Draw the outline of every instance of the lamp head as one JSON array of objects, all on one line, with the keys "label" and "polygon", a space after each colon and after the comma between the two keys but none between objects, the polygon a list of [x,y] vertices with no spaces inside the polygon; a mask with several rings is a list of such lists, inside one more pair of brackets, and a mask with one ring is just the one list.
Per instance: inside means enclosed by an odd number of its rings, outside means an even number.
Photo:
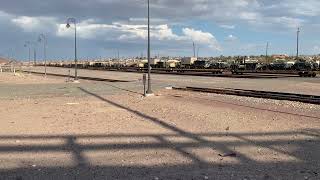
[{"label": "lamp head", "polygon": [[68,28],[70,28],[70,24],[69,23],[65,26]]}]

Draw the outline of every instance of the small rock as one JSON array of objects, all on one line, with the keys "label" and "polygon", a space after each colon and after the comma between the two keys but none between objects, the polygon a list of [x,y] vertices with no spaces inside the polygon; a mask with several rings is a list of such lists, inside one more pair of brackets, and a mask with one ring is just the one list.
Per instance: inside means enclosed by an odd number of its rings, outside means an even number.
[{"label": "small rock", "polygon": [[235,152],[231,152],[232,153],[221,154],[217,154],[221,157],[237,157],[237,154]]},{"label": "small rock", "polygon": [[24,179],[20,176],[18,176],[18,178],[17,176],[15,180],[22,180]]},{"label": "small rock", "polygon": [[265,174],[263,178],[265,180],[271,179],[269,178],[271,177],[267,174]]}]

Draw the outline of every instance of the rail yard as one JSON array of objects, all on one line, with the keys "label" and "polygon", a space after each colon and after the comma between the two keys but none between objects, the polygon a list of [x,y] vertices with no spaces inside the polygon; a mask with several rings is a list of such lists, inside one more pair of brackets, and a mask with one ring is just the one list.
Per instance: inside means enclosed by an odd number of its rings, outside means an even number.
[{"label": "rail yard", "polygon": [[[292,61],[283,59],[276,60],[272,63],[267,63],[256,60],[250,59],[250,57],[238,57],[238,60],[226,61],[210,61],[202,59],[198,59],[197,57],[170,59],[162,59],[152,58],[150,64],[153,73],[172,74],[199,75],[227,76],[238,77],[234,75],[253,74],[294,75],[297,75],[301,77],[315,77],[320,70],[319,68],[320,62],[315,60],[309,61],[302,59]],[[148,72],[148,61],[140,59],[129,60],[113,59],[109,60],[83,61],[77,63],[77,67],[81,69],[104,70],[130,72]],[[49,62],[47,66],[54,67],[74,68],[76,66],[75,62],[69,61],[65,62]],[[44,66],[43,62],[37,65]]]},{"label": "rail yard", "polygon": [[320,3],[315,0],[300,1],[296,0],[267,1],[263,0],[179,0],[102,0],[80,1],[71,0],[39,1],[3,0],[0,9],[0,180],[189,180],[320,180],[320,42],[317,35],[319,27]]},{"label": "rail yard", "polygon": [[319,152],[320,106],[313,103],[258,98],[212,93],[204,91],[200,92],[170,90],[165,87],[186,87],[191,84],[198,87],[214,88],[215,87],[252,89],[313,95],[316,99],[320,92],[318,78],[308,78],[290,77],[257,79],[167,75],[153,74],[155,97],[143,98],[142,74],[111,71],[102,71],[79,69],[79,73],[80,83],[67,82],[69,69],[48,67],[47,78],[43,77],[43,67],[25,68],[39,73],[4,72],[0,74],[1,133],[0,158],[0,177],[6,179],[44,179],[50,177],[62,179],[80,178],[87,179],[109,177],[116,179],[125,179],[130,173],[130,179],[230,179],[318,179],[320,171],[317,167],[320,161]]}]

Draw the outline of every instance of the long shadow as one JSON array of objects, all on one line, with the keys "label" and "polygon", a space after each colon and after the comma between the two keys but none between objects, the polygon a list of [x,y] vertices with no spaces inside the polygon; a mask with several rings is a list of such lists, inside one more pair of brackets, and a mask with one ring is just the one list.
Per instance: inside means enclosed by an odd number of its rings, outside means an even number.
[{"label": "long shadow", "polygon": [[[142,179],[306,179],[319,179],[320,171],[318,167],[320,160],[320,142],[320,129],[304,129],[296,131],[270,132],[264,132],[252,133],[248,132],[236,133],[228,133],[227,137],[225,133],[193,133],[171,125],[159,119],[127,107],[80,88],[83,91],[109,104],[127,111],[147,121],[170,131],[170,133],[131,134],[127,133],[119,134],[98,134],[50,135],[0,135],[0,180],[5,179],[21,180],[66,179]],[[122,152],[149,152],[149,150],[156,152],[163,150],[170,150],[177,153],[184,159],[190,161],[179,163],[170,163],[177,157],[169,157],[166,163],[161,163],[154,165],[142,165],[138,162],[131,164],[113,164],[109,162],[108,153],[118,152],[117,160],[122,160]],[[249,149],[253,147],[274,152],[295,160],[288,160],[274,159],[270,157],[260,161],[257,154],[250,155],[251,151],[245,153],[239,149]],[[44,159],[40,154],[57,153],[70,154],[72,158],[72,165],[57,164],[54,159]],[[41,163],[43,161],[48,165],[39,165],[35,167],[26,165],[23,159],[17,158],[25,153],[34,155],[29,157],[30,164],[34,160]],[[95,164],[87,153],[89,152],[103,152],[103,156],[98,158],[106,164]],[[202,155],[191,150],[213,149],[216,153]],[[13,166],[4,162],[11,162],[2,155],[14,154],[11,160],[20,162]],[[219,157],[218,153],[224,154],[231,151],[236,151],[236,157]],[[171,139],[189,139],[186,141],[172,141]],[[281,147],[287,147],[288,143],[292,148],[285,150]],[[65,143],[52,143],[55,139]],[[20,144],[16,141],[33,142]],[[90,139],[89,143],[81,141]],[[131,138],[135,139],[132,143]]]},{"label": "long shadow", "polygon": [[[131,109],[122,105],[109,100],[104,98],[103,97],[88,91],[80,87],[79,88],[79,89],[86,93],[95,97],[118,108],[126,110],[142,118],[161,126],[162,127],[172,131],[182,136],[198,141],[204,143],[209,143],[204,139],[203,139],[199,136],[197,136],[193,134],[176,127],[162,121],[158,119],[142,113],[138,111]],[[200,164],[206,164],[203,161],[194,155],[191,154],[180,148],[178,149],[181,154],[189,156],[194,162],[196,162]],[[228,152],[229,151],[225,146],[223,149]],[[159,139],[162,141],[165,139]]]},{"label": "long shadow", "polygon": [[[78,79],[88,80],[90,81],[107,82],[132,82],[130,81],[123,80],[109,79],[105,78],[91,77],[82,76],[78,76]],[[63,74],[47,73],[48,76],[65,77],[75,78],[73,77],[75,76],[71,76]],[[28,73],[44,75],[46,73],[31,71],[22,71]]]},{"label": "long shadow", "polygon": [[[98,95],[88,91],[82,88],[80,88],[82,91],[99,99],[103,101],[113,105],[117,107],[128,111],[149,121],[161,126],[162,127],[172,131],[184,137],[189,138],[202,144],[207,144],[209,148],[219,149],[221,151],[225,153],[233,151],[228,147],[233,147],[231,146],[227,146],[223,144],[213,143],[205,139],[201,136],[191,133],[177,127],[171,125],[161,120],[142,113],[109,100]],[[202,161],[200,159],[189,153],[184,151],[183,149],[179,149],[181,154],[189,156],[192,159],[202,165],[206,165],[206,162]],[[284,153],[288,155],[294,155],[286,152],[268,145],[266,146],[261,144],[265,144],[265,142],[261,142],[260,145],[261,147],[265,147],[274,151],[276,151],[280,153]],[[239,153],[238,154],[238,159],[244,162],[247,161],[254,161],[249,159],[245,156]],[[249,141],[249,140],[242,137],[241,136],[233,135],[233,136],[249,143],[257,145],[258,144],[253,141]],[[163,140],[164,139],[160,138],[159,139],[163,141]],[[274,111],[278,113],[280,112],[276,111]],[[306,132],[303,133],[306,134]]]},{"label": "long shadow", "polygon": [[145,94],[141,93],[127,89],[119,87],[114,85],[109,84],[105,84],[116,89],[131,93],[139,95],[143,95]]},{"label": "long shadow", "polygon": [[[159,151],[169,149],[176,151],[186,158],[192,158],[185,149],[209,148],[213,145],[235,146],[238,148],[244,148],[252,146],[262,147],[258,144],[263,144],[268,148],[276,146],[286,146],[291,136],[302,135],[304,131],[311,131],[319,133],[320,129],[314,129],[310,130],[302,130],[300,132],[273,132],[265,133],[271,136],[268,140],[244,141],[242,139],[247,139],[252,136],[255,138],[264,137],[259,133],[254,134],[246,133],[233,133],[233,136],[240,139],[236,141],[231,139],[227,139],[219,133],[205,134],[192,134],[195,136],[203,138],[214,138],[220,141],[209,140],[210,143],[204,143],[195,141],[187,142],[172,142],[167,139],[174,137],[184,137],[183,135],[177,134],[112,134],[108,135],[100,134],[76,135],[30,135],[8,136],[1,136],[0,155],[7,154],[16,154],[23,155],[23,153],[34,153],[30,159],[31,163],[33,159],[40,162],[45,160],[41,154],[52,153],[72,154],[73,165],[62,165],[46,162],[49,166],[37,165],[36,167],[30,166],[25,166],[13,168],[3,169],[3,156],[0,156],[0,179],[12,179],[16,180],[37,179],[41,180],[50,179],[153,179],[156,177],[160,179],[207,179],[204,177],[211,177],[213,179],[303,179],[307,176],[311,179],[318,179],[320,174],[318,167],[320,160],[318,152],[320,139],[317,137],[311,141],[306,139],[313,137],[312,135],[305,139],[295,140],[291,142],[295,147],[288,156],[297,158],[297,161],[282,161],[276,160],[263,162],[253,160],[254,156],[248,156],[248,161],[240,161],[234,164],[214,162],[207,162],[206,165],[199,165],[197,160],[192,163],[172,164],[162,164],[151,166],[142,166],[136,161],[137,165],[113,165],[109,163],[107,157],[105,162],[110,165],[93,165],[85,154],[87,152],[103,151],[106,155],[110,152],[114,152],[136,150],[142,151],[147,150]],[[21,145],[13,142],[15,140],[31,141],[38,143],[27,145]],[[124,139],[130,139],[132,136],[138,139],[133,143],[128,142],[123,144],[118,142]],[[63,140],[65,144],[52,144],[52,140]],[[100,142],[98,143],[80,143],[81,141],[89,138],[91,142]],[[144,142],[146,137],[154,139],[159,141]],[[111,143],[98,141],[102,139],[113,140]],[[122,159],[120,152],[118,158]],[[2,143],[4,142],[11,142],[13,143]]]}]

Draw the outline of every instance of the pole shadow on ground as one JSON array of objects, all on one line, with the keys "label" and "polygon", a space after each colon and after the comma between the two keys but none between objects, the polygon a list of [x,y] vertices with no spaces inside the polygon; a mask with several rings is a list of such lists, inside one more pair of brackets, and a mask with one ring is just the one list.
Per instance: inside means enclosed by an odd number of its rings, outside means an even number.
[{"label": "pole shadow on ground", "polygon": [[[159,127],[166,129],[170,133],[138,134],[123,133],[119,134],[98,134],[52,135],[16,135],[0,136],[0,167],[0,179],[12,179],[17,180],[24,179],[208,179],[298,179],[306,177],[313,179],[319,179],[320,145],[320,129],[305,129],[298,131],[248,133],[199,133],[189,132],[178,127],[171,125],[160,119],[130,108],[88,91],[84,88],[79,88],[84,92],[118,108],[125,110],[138,117]],[[90,152],[102,152],[108,157],[108,153],[121,151],[126,152],[147,150],[156,151],[171,150],[188,160],[184,163],[170,164],[170,162],[149,166],[145,166],[135,162],[129,165],[110,164],[108,158],[100,159],[109,165],[95,165],[85,153]],[[32,157],[46,162],[47,166],[25,166],[25,162],[18,158],[14,159],[22,165],[6,168],[6,154],[25,154],[32,154]],[[252,155],[237,150],[250,147],[256,147],[289,157],[295,160],[270,159],[262,160]],[[41,153],[66,153],[72,155],[72,165],[63,166],[51,159],[42,159]],[[213,149],[218,154],[211,154],[212,157],[194,152],[193,149]],[[150,142],[131,142],[123,143],[123,141],[131,138],[142,139],[149,138],[155,140]],[[18,140],[33,143],[20,145],[14,144]],[[171,141],[172,138],[185,138],[189,141]],[[231,157],[222,157],[231,152],[236,154]],[[223,163],[224,159],[231,159],[233,163]],[[84,139],[89,139],[91,143],[80,143]],[[293,135],[304,137],[292,140]],[[111,142],[101,142],[101,140],[114,140]],[[64,143],[49,143],[58,140]],[[212,158],[221,160],[211,162]]]}]

